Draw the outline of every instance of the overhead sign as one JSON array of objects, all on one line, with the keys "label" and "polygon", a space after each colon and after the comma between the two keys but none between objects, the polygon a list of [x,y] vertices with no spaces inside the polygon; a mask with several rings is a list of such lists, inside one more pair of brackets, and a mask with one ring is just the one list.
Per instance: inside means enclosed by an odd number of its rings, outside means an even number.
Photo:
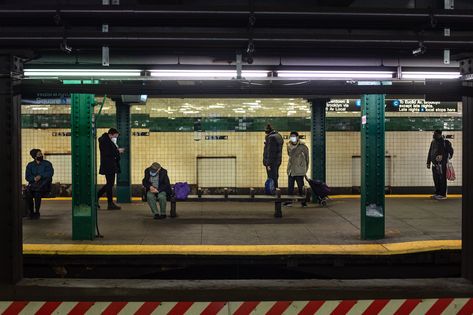
[{"label": "overhead sign", "polygon": [[[388,112],[433,112],[442,113],[449,112],[449,113],[458,111],[458,102],[426,101],[422,99],[385,99],[385,110]],[[327,103],[326,110],[328,112],[354,112],[361,111],[361,99],[333,99]]]},{"label": "overhead sign", "polygon": [[409,112],[438,112],[442,113],[447,112],[458,112],[458,103],[456,102],[427,101],[420,99],[401,99],[397,100],[386,100],[386,111]]}]

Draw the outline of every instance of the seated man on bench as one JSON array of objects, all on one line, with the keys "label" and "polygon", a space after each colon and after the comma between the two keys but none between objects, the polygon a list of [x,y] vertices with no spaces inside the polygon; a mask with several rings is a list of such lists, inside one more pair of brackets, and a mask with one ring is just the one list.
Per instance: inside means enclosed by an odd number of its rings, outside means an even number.
[{"label": "seated man on bench", "polygon": [[[146,169],[144,173],[144,177],[142,181],[142,184],[146,190],[147,201],[150,207],[155,219],[166,219],[166,208],[167,198],[172,195],[172,191],[169,178],[166,169],[162,168],[159,163],[154,162],[151,166]],[[157,202],[159,202],[159,214],[158,211]]]}]

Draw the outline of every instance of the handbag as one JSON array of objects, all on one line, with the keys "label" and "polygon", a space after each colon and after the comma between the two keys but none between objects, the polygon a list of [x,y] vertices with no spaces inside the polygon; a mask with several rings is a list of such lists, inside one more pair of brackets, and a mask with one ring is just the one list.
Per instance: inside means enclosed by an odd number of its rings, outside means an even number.
[{"label": "handbag", "polygon": [[452,181],[454,181],[456,178],[456,176],[452,162],[448,161],[447,164],[446,172],[446,176],[447,180]]}]

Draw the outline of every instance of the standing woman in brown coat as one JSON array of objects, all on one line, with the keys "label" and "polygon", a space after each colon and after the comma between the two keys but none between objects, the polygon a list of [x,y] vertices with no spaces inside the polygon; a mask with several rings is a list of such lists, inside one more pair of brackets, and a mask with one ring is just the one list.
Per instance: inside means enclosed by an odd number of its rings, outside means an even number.
[{"label": "standing woman in brown coat", "polygon": [[[298,132],[292,131],[290,135],[290,140],[287,145],[287,151],[289,158],[287,169],[288,179],[288,195],[294,195],[295,182],[297,182],[298,190],[300,196],[303,196],[304,178],[308,170],[309,164],[309,152],[308,148],[304,142],[300,140]],[[306,202],[302,201],[302,206],[307,206]],[[288,206],[292,203],[289,202],[284,204]]]}]

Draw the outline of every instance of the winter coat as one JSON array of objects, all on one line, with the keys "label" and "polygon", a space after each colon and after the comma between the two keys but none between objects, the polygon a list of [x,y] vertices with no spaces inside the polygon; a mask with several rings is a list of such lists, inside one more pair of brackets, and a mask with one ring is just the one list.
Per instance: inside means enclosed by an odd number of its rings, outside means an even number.
[{"label": "winter coat", "polygon": [[[35,161],[28,163],[25,173],[25,180],[29,183],[28,188],[29,190],[37,192],[48,193],[51,191],[52,178],[54,174],[54,169],[51,163],[46,160],[42,160],[39,164]],[[41,176],[41,179],[37,182],[33,179],[37,176]]]},{"label": "winter coat", "polygon": [[287,174],[290,176],[305,176],[308,170],[309,166],[309,151],[307,146],[300,139],[295,145],[290,141],[287,145],[287,151],[289,158],[287,169]]},{"label": "winter coat", "polygon": [[[167,170],[163,168],[161,168],[158,174],[159,178],[158,187],[158,191],[161,192],[166,192],[168,198],[172,195],[172,190],[170,182],[168,175]],[[144,177],[142,181],[143,188],[144,187],[145,187],[147,193],[149,191],[152,184],[151,185],[150,179],[151,175],[150,174],[150,168],[146,168],[144,172]]]},{"label": "winter coat", "polygon": [[266,136],[264,148],[263,159],[263,166],[279,166],[282,161],[282,150],[284,141],[281,135],[277,131],[273,131]]},{"label": "winter coat", "polygon": [[112,141],[109,136],[108,133],[104,133],[98,140],[99,144],[100,156],[100,163],[99,174],[103,175],[107,175],[116,174],[120,173],[120,154],[118,149],[116,145]]},{"label": "winter coat", "polygon": [[451,142],[442,138],[438,140],[435,140],[437,139],[432,140],[429,150],[427,160],[427,164],[431,164],[432,163],[437,164],[436,157],[441,154],[443,160],[439,163],[443,164],[447,164],[449,158],[450,160],[453,156],[454,152]]}]

